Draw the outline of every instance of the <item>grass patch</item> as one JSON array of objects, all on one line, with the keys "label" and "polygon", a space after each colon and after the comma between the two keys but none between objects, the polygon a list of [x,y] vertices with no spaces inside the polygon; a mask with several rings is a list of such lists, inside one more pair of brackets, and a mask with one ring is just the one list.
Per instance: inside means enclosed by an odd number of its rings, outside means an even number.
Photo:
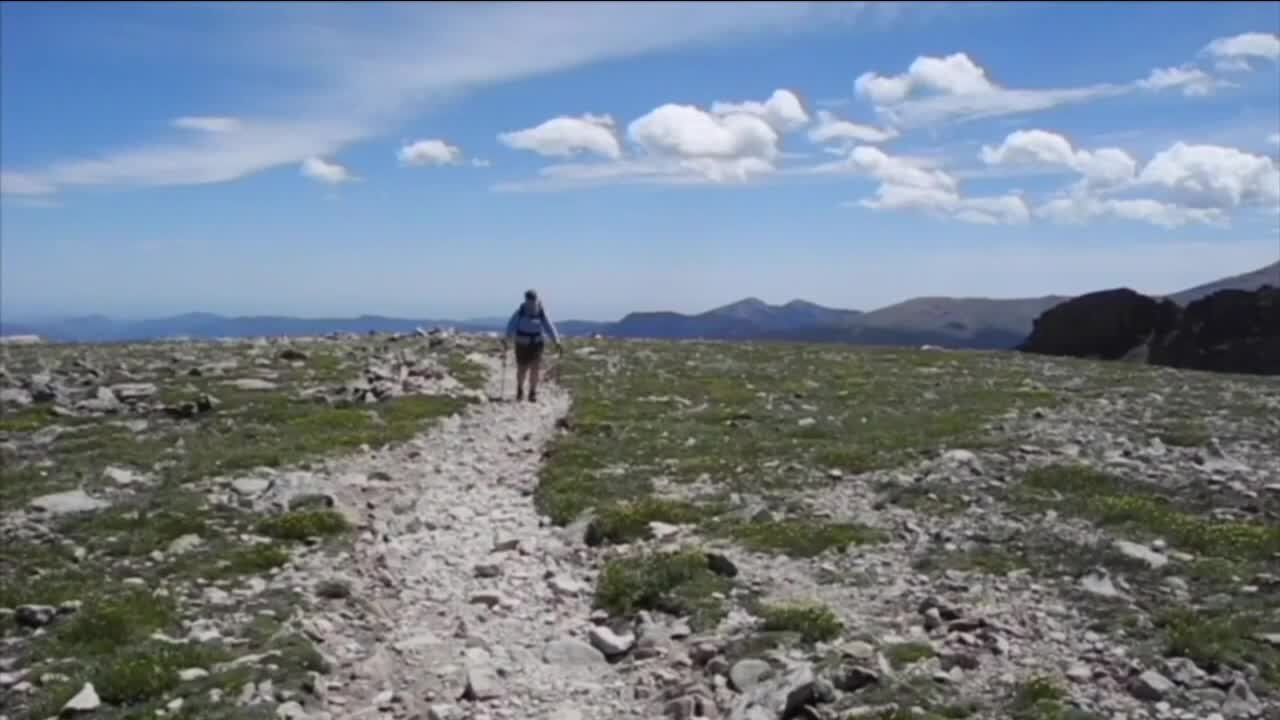
[{"label": "grass patch", "polygon": [[444,356],[444,365],[450,376],[467,388],[473,390],[483,390],[486,384],[489,376],[488,368],[471,360],[459,352],[450,352]]},{"label": "grass patch", "polygon": [[5,412],[0,413],[0,433],[24,433],[33,432],[58,422],[62,419],[47,406],[36,406],[12,410],[5,408]]},{"label": "grass patch", "polygon": [[843,622],[826,606],[803,604],[801,605],[766,605],[759,608],[757,613],[763,620],[762,629],[766,632],[793,632],[799,634],[803,641],[810,643],[831,641],[837,638],[844,630]]},{"label": "grass patch", "polygon": [[885,656],[894,667],[899,669],[936,656],[933,646],[925,642],[905,642],[887,646],[884,651]]},{"label": "grass patch", "polygon": [[1189,610],[1182,607],[1159,613],[1155,619],[1156,627],[1162,630],[1165,641],[1165,655],[1188,658],[1211,673],[1229,667],[1237,668],[1252,664],[1259,668],[1264,677],[1280,680],[1280,652],[1256,639],[1255,635],[1267,628],[1267,623],[1258,614],[1239,612],[1229,613]]},{"label": "grass patch", "polygon": [[259,534],[281,540],[302,541],[312,538],[331,536],[347,532],[352,526],[340,512],[327,510],[299,510],[282,513],[262,520],[257,527]]},{"label": "grass patch", "polygon": [[170,627],[177,622],[177,610],[171,600],[138,590],[124,592],[116,596],[99,597],[90,600],[66,622],[58,625],[50,635],[51,645],[47,648],[51,656],[74,657],[111,654],[121,648],[144,639],[153,632]]},{"label": "grass patch", "polygon": [[765,520],[731,523],[721,528],[721,532],[735,539],[745,547],[754,551],[783,554],[791,557],[804,558],[814,557],[829,549],[842,550],[849,546],[884,542],[885,536],[881,531],[855,524],[832,524],[796,519],[785,519],[774,521]]},{"label": "grass patch", "polygon": [[932,552],[919,558],[913,565],[917,571],[932,574],[937,574],[950,570],[977,572],[996,576],[1000,576],[1030,567],[1028,559],[1020,554],[993,547],[979,547],[951,552]]},{"label": "grass patch", "polygon": [[1207,426],[1203,421],[1195,420],[1181,420],[1169,424],[1159,430],[1155,435],[1166,445],[1181,447],[1203,447],[1208,445],[1212,438]]},{"label": "grass patch", "polygon": [[685,501],[664,499],[655,497],[644,497],[633,500],[624,500],[605,507],[596,517],[594,526],[604,543],[619,544],[652,537],[649,522],[661,522],[671,524],[693,524],[703,519],[714,510]]},{"label": "grass patch", "polygon": [[230,553],[225,566],[225,571],[230,574],[237,575],[257,574],[271,571],[286,564],[290,558],[290,553],[286,548],[278,544],[270,543],[262,543],[246,547],[236,549]]},{"label": "grass patch", "polygon": [[714,627],[725,616],[724,599],[732,585],[730,581],[712,571],[707,556],[699,550],[685,549],[677,552],[634,555],[608,561],[598,579],[594,600],[596,606],[618,617],[629,616],[641,610],[657,611],[688,618],[691,626],[696,632]]},{"label": "grass patch", "polygon": [[1129,529],[1150,537],[1164,537],[1180,548],[1199,554],[1227,558],[1266,561],[1280,551],[1280,525],[1208,518],[1180,509],[1170,500],[1149,489],[1083,466],[1057,465],[1032,470],[1023,481],[1024,500],[1039,505],[1057,507],[1107,526]]},{"label": "grass patch", "polygon": [[559,524],[567,524],[586,510],[654,495],[653,477],[661,476],[676,482],[700,481],[731,492],[792,491],[805,470],[857,473],[930,456],[945,447],[980,447],[996,438],[987,421],[1010,411],[1052,404],[1053,397],[1028,385],[1025,371],[993,354],[929,352],[778,343],[757,343],[592,341],[592,353],[574,352],[566,357],[565,381],[574,395],[573,431],[556,438],[541,471],[536,500],[540,511]]},{"label": "grass patch", "polygon": [[1017,685],[1008,704],[1009,720],[1103,720],[1100,716],[1066,705],[1067,693],[1046,677],[1034,677]]}]

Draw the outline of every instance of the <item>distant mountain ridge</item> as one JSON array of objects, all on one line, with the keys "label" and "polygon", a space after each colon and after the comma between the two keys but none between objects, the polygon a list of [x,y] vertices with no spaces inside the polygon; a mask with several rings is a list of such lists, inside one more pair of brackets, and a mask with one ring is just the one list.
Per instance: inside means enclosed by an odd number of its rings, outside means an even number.
[{"label": "distant mountain ridge", "polygon": [[[773,306],[753,296],[694,315],[666,311],[629,313],[616,322],[561,321],[556,324],[564,336],[599,334],[616,337],[666,339],[779,340],[913,346],[928,344],[954,348],[987,349],[1012,349],[1028,337],[1036,317],[1071,298],[1067,296],[1049,295],[1017,299],[918,297],[868,312],[827,307],[799,299]],[[446,326],[469,332],[500,331],[505,325],[504,318],[483,318],[461,321],[364,315],[353,318],[305,318],[269,315],[230,317],[207,313],[192,313],[125,323],[96,315],[43,323],[10,323],[0,320],[0,335],[34,334],[55,341],[97,342],[154,339],[179,336],[195,338],[324,335],[336,332],[411,332],[419,327]],[[1280,261],[1252,272],[1225,278],[1166,296],[1183,304],[1223,288],[1252,290],[1265,284],[1280,286]]]}]

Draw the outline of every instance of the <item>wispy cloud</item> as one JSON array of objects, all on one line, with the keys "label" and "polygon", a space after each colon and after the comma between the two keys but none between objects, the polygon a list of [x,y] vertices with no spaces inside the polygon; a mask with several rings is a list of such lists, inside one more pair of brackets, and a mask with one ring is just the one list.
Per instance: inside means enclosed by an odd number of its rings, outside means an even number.
[{"label": "wispy cloud", "polygon": [[852,20],[868,12],[901,13],[902,9],[863,3],[758,2],[734,5],[662,2],[629,3],[537,3],[393,5],[355,16],[347,6],[305,4],[234,17],[243,22],[236,40],[245,50],[240,59],[273,71],[309,80],[288,97],[271,99],[272,106],[238,108],[235,118],[181,117],[179,127],[204,131],[193,137],[106,150],[93,157],[72,159],[37,168],[6,168],[6,187],[22,190],[93,185],[166,185],[223,182],[315,156],[332,156],[350,143],[374,137],[403,121],[408,115],[478,87],[563,70],[597,62],[712,41],[722,42],[759,33],[818,26],[833,19]]},{"label": "wispy cloud", "polygon": [[234,132],[242,126],[238,118],[231,117],[209,116],[184,116],[175,119],[172,124],[177,128],[217,133]]}]

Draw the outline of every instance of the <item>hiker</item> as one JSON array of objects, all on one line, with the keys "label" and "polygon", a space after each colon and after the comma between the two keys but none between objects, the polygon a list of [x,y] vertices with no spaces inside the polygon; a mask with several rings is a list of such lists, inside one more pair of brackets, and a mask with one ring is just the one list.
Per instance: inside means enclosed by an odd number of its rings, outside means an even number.
[{"label": "hiker", "polygon": [[555,326],[548,317],[542,304],[539,299],[535,290],[530,289],[525,292],[524,301],[516,310],[509,320],[503,342],[503,350],[505,354],[508,339],[514,338],[517,369],[517,401],[524,400],[524,384],[526,373],[529,373],[529,402],[536,402],[541,359],[544,348],[544,333],[549,335],[561,354],[563,349]]}]

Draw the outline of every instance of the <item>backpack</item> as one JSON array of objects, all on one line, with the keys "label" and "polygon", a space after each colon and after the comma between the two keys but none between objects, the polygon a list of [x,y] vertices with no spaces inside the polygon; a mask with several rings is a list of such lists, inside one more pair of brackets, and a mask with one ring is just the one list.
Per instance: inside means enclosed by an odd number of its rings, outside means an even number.
[{"label": "backpack", "polygon": [[536,332],[532,333],[521,332],[517,327],[517,334],[528,336],[541,338],[544,332],[542,323],[545,316],[542,304],[538,301],[535,309],[531,314],[527,308],[527,303],[522,303],[517,307],[517,312],[521,317],[533,319],[538,321],[538,328]]}]

